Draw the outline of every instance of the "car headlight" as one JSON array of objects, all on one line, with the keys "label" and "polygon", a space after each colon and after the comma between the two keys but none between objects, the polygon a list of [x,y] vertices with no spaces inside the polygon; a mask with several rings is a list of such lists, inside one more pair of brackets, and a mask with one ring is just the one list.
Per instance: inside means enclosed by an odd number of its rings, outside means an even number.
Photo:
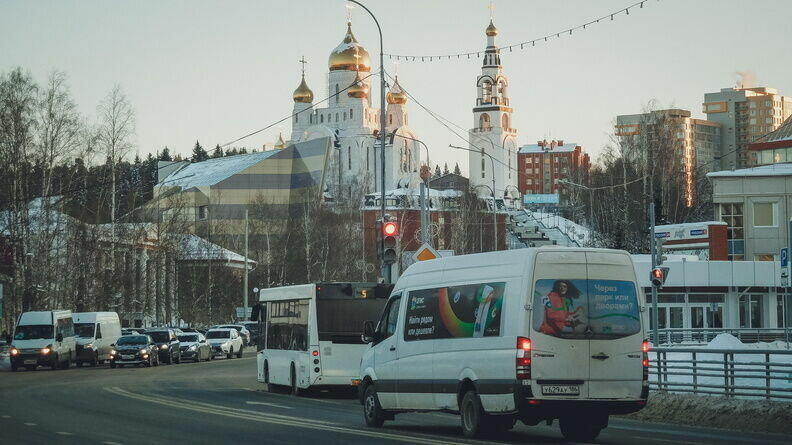
[{"label": "car headlight", "polygon": [[45,347],[41,349],[41,353],[44,355],[46,355],[50,353],[51,351],[52,350],[48,347]]},{"label": "car headlight", "polygon": [[89,343],[89,344],[84,345],[84,348],[91,349],[93,349],[94,346],[93,343]]},{"label": "car headlight", "polygon": [[141,349],[140,352],[140,354],[145,355],[147,354],[147,350],[145,349]]},{"label": "car headlight", "polygon": [[15,356],[19,354],[19,350],[14,347],[11,347],[9,351],[9,353],[11,356]]},{"label": "car headlight", "polygon": [[189,350],[194,351],[197,349],[197,345],[191,345],[189,348]]},{"label": "car headlight", "polygon": [[165,345],[160,346],[160,349],[165,350],[167,350],[169,346],[167,344],[163,344]]},{"label": "car headlight", "polygon": [[117,351],[115,350],[111,350],[110,353],[111,356],[113,356],[117,354]]}]

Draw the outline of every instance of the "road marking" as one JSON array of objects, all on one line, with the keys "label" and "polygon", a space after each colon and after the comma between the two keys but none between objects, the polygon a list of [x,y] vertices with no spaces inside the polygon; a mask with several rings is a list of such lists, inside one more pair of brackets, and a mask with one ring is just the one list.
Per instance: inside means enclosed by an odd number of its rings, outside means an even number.
[{"label": "road marking", "polygon": [[650,437],[638,436],[633,436],[633,439],[648,440],[646,441],[660,442],[680,444],[695,445],[702,445],[702,442],[694,442],[678,440],[670,440]]},{"label": "road marking", "polygon": [[37,426],[37,424],[35,423],[29,422],[25,422],[24,425],[27,426]]},{"label": "road marking", "polygon": [[248,405],[260,405],[273,407],[277,408],[288,409],[294,409],[294,407],[292,407],[281,405],[271,403],[254,401],[246,401],[245,403]]},{"label": "road marking", "polygon": [[122,445],[121,443],[110,441],[106,441],[101,443],[104,445]]},{"label": "road marking", "polygon": [[11,418],[11,416],[7,415],[3,415],[1,416],[0,417],[0,418],[7,419]]},{"label": "road marking", "polygon": [[306,429],[311,429],[384,439],[417,444],[432,445],[455,445],[461,442],[457,440],[450,441],[419,436],[412,436],[404,434],[398,434],[350,428],[316,420],[255,412],[255,415],[245,414],[245,411],[226,407],[219,408],[215,405],[209,405],[198,402],[191,402],[187,403],[133,393],[117,387],[106,388],[106,390],[114,394],[130,398],[182,409],[259,422],[289,426]]},{"label": "road marking", "polygon": [[73,434],[69,432],[61,431],[57,432],[56,433],[56,434],[64,436],[72,436]]}]

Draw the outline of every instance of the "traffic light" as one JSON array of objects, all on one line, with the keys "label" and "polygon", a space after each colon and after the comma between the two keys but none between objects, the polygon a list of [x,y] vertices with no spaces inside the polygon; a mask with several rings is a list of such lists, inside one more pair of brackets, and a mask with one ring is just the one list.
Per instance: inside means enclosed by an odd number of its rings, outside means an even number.
[{"label": "traffic light", "polygon": [[664,238],[655,238],[655,251],[656,265],[658,266],[662,265],[667,258],[664,254],[663,243],[664,245]]},{"label": "traffic light", "polygon": [[650,273],[650,278],[652,285],[658,287],[662,287],[664,283],[667,278],[669,271],[669,267],[657,267],[652,269]]},{"label": "traffic light", "polygon": [[381,231],[383,239],[384,248],[383,255],[383,260],[385,264],[392,264],[396,262],[398,257],[397,248],[399,233],[399,227],[397,222],[393,221],[385,221],[382,225]]}]

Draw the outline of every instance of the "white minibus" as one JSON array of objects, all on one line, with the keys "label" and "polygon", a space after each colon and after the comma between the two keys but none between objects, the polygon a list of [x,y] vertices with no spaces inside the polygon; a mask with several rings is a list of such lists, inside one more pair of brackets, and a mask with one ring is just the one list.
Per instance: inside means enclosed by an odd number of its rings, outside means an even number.
[{"label": "white minibus", "polygon": [[121,334],[121,326],[118,314],[114,312],[84,312],[72,314],[76,338],[76,363],[79,368],[84,363],[90,363],[93,367],[106,360],[110,360],[110,353]]},{"label": "white minibus", "polygon": [[259,330],[263,333],[263,342],[257,354],[257,381],[268,384],[268,388],[283,386],[290,388],[294,395],[301,390],[316,387],[351,387],[359,383],[359,365],[363,352],[368,347],[361,339],[363,321],[379,317],[393,285],[345,282],[341,283],[319,283],[262,289],[259,294],[260,312],[266,314],[260,322]]},{"label": "white minibus", "polygon": [[449,257],[415,263],[399,278],[378,323],[364,323],[364,339],[371,343],[360,364],[360,398],[368,426],[379,426],[401,412],[433,410],[460,413],[463,432],[468,438],[512,428],[518,419],[529,426],[558,419],[563,437],[577,441],[593,440],[608,423],[608,415],[636,412],[645,406],[648,395],[648,344],[645,340],[645,300],[638,285],[630,254],[620,250],[543,247]]},{"label": "white minibus", "polygon": [[34,370],[38,366],[48,366],[55,370],[61,368],[69,368],[72,362],[76,359],[74,329],[71,310],[56,310],[54,311],[41,311],[25,312],[19,315],[9,352],[11,359],[12,370],[15,371],[22,367],[29,370]]}]

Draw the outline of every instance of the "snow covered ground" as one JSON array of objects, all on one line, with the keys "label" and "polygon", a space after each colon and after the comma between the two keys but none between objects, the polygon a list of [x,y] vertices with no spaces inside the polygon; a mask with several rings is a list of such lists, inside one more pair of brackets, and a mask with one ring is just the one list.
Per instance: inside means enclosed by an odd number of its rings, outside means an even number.
[{"label": "snow covered ground", "polygon": [[[695,380],[699,392],[723,393],[727,383],[726,376],[733,374],[733,379],[729,379],[728,385],[732,387],[735,395],[751,398],[763,398],[768,383],[774,394],[787,395],[792,403],[792,350],[786,342],[758,343],[745,344],[730,334],[720,334],[706,345],[685,345],[662,348],[665,352],[659,352],[660,359],[664,359],[665,366],[658,362],[658,352],[650,352],[649,357],[652,364],[650,379],[654,389],[658,377],[655,373],[659,365],[662,372],[662,384],[669,383],[669,387],[663,389],[672,392],[692,389],[692,386],[674,386],[673,384],[693,384]],[[730,355],[728,362],[724,358],[724,351],[729,351],[733,356],[733,363]],[[674,349],[684,349],[675,353]],[[693,358],[695,353],[695,371]]]}]

